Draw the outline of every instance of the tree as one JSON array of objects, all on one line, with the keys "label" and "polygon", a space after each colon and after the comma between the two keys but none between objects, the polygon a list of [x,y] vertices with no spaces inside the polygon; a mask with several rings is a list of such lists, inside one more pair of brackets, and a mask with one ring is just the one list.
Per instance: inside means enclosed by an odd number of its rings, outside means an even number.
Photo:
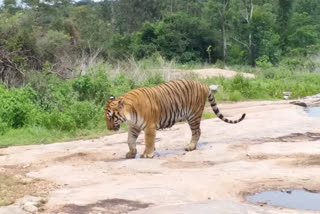
[{"label": "tree", "polygon": [[252,45],[251,47],[254,60],[256,61],[258,58],[266,55],[273,64],[277,63],[279,61],[281,53],[280,48],[280,36],[274,31],[275,20],[274,16],[265,7],[257,6],[253,13],[251,22],[249,28],[249,30],[252,36]]},{"label": "tree", "polygon": [[313,24],[313,21],[311,17],[308,13],[304,12],[302,13],[293,13],[293,14],[289,22],[288,35],[288,44],[292,51],[297,51],[304,54],[305,55],[309,53],[307,52],[313,51],[315,45],[319,42],[317,26]]},{"label": "tree", "polygon": [[164,16],[168,15],[172,15],[174,13],[182,12],[194,17],[201,17],[203,4],[204,1],[200,0],[162,0],[163,4],[162,5],[162,12]]},{"label": "tree", "polygon": [[211,23],[211,26],[214,27],[217,25],[219,26],[221,33],[221,39],[223,42],[223,46],[222,51],[223,61],[226,62],[227,58],[227,24],[228,14],[227,14],[229,6],[229,0],[210,0],[205,4],[204,13],[206,18],[209,23]]},{"label": "tree", "polygon": [[[214,35],[209,27],[202,21],[199,18],[191,17],[184,13],[179,13],[167,17],[162,21],[152,24],[145,24],[141,32],[137,33],[137,37],[135,45],[135,54],[141,58],[148,56],[153,52],[158,51],[169,60],[176,59],[181,62],[198,61],[204,60],[208,58],[207,48],[211,45],[215,47],[216,42],[212,35]],[[216,58],[216,53],[212,50],[211,55]]]},{"label": "tree", "polygon": [[277,27],[277,31],[280,35],[281,39],[281,44],[282,50],[285,50],[288,42],[288,31],[287,33],[289,19],[290,19],[292,11],[292,7],[293,1],[291,0],[277,0],[279,1],[277,15],[277,20],[278,24]]},{"label": "tree", "polygon": [[255,65],[255,61],[252,43],[252,31],[248,30],[252,19],[254,9],[253,0],[240,0],[242,1],[233,0],[232,5],[232,22],[233,34],[231,38],[238,43],[244,47],[247,51],[249,56],[248,58],[249,60],[249,64],[254,66]]},{"label": "tree", "polygon": [[143,23],[147,21],[152,22],[160,20],[161,16],[161,8],[162,2],[158,0],[119,0],[115,2],[114,9],[115,29],[117,29],[119,33],[131,32],[135,32],[139,30]]}]

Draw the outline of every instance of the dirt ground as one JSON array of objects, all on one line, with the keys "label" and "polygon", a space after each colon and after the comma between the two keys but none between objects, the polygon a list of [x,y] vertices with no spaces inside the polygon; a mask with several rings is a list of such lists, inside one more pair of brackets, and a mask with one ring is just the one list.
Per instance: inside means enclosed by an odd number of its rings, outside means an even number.
[{"label": "dirt ground", "polygon": [[[194,74],[199,76],[201,78],[213,77],[217,77],[221,76],[225,78],[233,78],[238,72],[232,70],[215,68],[209,68],[205,69],[196,69],[190,70],[176,69],[173,71],[180,73],[178,72],[183,72],[184,74],[189,73],[190,75]],[[255,78],[255,75],[250,73],[241,72],[242,75],[247,78]]]},{"label": "dirt ground", "polygon": [[[201,121],[202,134],[197,150],[186,153],[183,149],[190,139],[191,135],[187,124],[177,124],[170,129],[157,132],[156,143],[156,156],[152,159],[137,159],[126,160],[124,156],[128,149],[126,143],[127,133],[121,133],[96,139],[41,145],[13,147],[0,149],[0,172],[7,180],[11,176],[19,180],[19,184],[26,187],[20,189],[15,197],[21,198],[23,194],[43,197],[45,202],[38,206],[38,213],[70,214],[129,213],[136,214],[157,213],[231,213],[315,213],[317,212],[253,205],[247,202],[244,196],[248,193],[253,193],[268,189],[305,188],[316,191],[320,189],[320,119],[309,117],[301,106],[289,104],[289,101],[256,101],[224,104],[219,105],[221,112],[230,117],[238,117],[243,113],[247,113],[245,120],[238,124],[227,124],[217,118]],[[25,213],[21,199],[18,199],[13,205],[0,207],[0,214],[16,214]],[[144,146],[143,132],[138,138],[138,151],[142,153]],[[15,196],[9,189],[7,194]]]}]

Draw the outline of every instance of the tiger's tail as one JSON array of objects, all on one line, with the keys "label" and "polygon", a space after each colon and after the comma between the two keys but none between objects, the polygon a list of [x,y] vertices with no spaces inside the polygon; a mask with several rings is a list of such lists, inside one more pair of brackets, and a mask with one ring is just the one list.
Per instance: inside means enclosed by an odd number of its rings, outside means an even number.
[{"label": "tiger's tail", "polygon": [[240,122],[245,118],[246,114],[244,114],[237,120],[231,120],[224,117],[220,112],[215,101],[215,99],[212,93],[213,91],[212,87],[210,87],[210,92],[208,96],[208,99],[212,108],[212,109],[217,116],[218,117],[222,120],[227,123],[235,124]]}]

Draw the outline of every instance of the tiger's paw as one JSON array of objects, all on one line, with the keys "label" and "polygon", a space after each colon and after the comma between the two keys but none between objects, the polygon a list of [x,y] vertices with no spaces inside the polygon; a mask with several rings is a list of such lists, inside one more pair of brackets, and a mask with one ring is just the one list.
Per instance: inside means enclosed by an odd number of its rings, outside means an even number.
[{"label": "tiger's paw", "polygon": [[126,155],[127,160],[128,159],[132,159],[135,158],[136,154],[137,153],[127,152]]},{"label": "tiger's paw", "polygon": [[192,143],[188,144],[189,145],[185,146],[185,151],[192,151],[196,149],[196,145],[194,144],[190,144]]},{"label": "tiger's paw", "polygon": [[143,153],[141,156],[141,158],[153,158],[154,156],[154,152],[148,154],[147,153]]}]

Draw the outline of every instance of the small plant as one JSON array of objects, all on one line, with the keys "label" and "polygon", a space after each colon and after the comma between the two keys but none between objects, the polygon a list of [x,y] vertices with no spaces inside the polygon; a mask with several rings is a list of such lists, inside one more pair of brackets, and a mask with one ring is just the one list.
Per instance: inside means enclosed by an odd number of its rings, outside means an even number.
[{"label": "small plant", "polygon": [[237,90],[236,90],[232,92],[231,92],[229,96],[229,99],[232,101],[238,101],[243,100],[243,96],[241,92]]},{"label": "small plant", "polygon": [[256,65],[261,68],[271,68],[273,66],[271,62],[269,60],[269,56],[265,55],[264,55],[260,57],[259,57],[257,61],[256,60]]}]

